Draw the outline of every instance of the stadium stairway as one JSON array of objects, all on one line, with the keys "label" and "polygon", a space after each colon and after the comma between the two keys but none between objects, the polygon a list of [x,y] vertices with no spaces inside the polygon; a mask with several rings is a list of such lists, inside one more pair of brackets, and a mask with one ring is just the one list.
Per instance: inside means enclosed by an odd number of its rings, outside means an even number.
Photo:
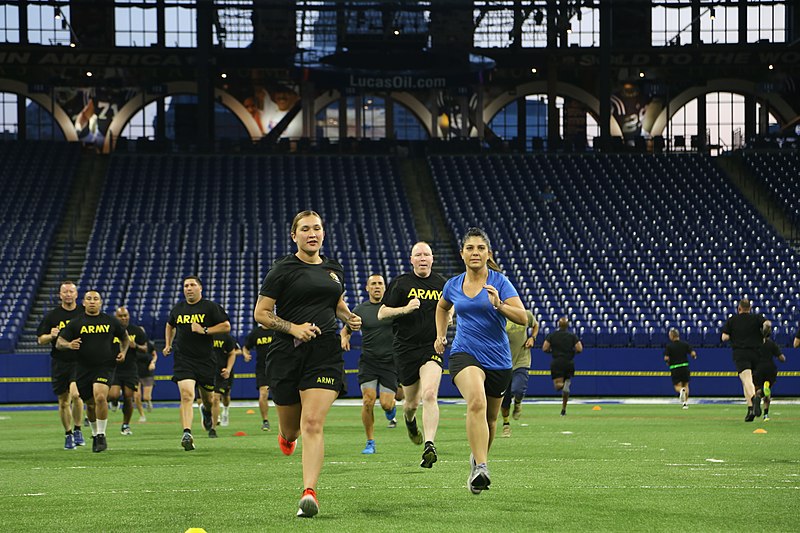
[{"label": "stadium stairway", "polygon": [[741,193],[794,249],[800,249],[800,228],[796,227],[778,202],[774,201],[768,189],[753,175],[744,162],[740,153],[736,153],[728,156],[719,157],[715,160],[718,166],[726,175],[731,182]]},{"label": "stadium stairway", "polygon": [[82,152],[74,184],[63,219],[50,247],[44,274],[17,345],[17,352],[38,352],[43,351],[36,339],[36,331],[45,313],[59,304],[58,293],[61,281],[68,279],[77,282],[84,266],[87,244],[92,228],[108,164],[108,158],[91,152]]},{"label": "stadium stairway", "polygon": [[430,243],[435,257],[434,269],[448,278],[464,270],[463,263],[458,254],[458,237],[451,234],[445,221],[440,202],[428,164],[424,158],[402,158],[399,165],[405,190],[408,198],[416,231],[420,239]]}]

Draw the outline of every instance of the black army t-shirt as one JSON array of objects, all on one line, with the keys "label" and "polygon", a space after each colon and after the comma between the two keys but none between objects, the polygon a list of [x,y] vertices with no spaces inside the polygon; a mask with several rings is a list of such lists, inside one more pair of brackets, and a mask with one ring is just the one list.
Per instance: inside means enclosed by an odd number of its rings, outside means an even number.
[{"label": "black army t-shirt", "polygon": [[[133,324],[129,324],[127,330],[129,341],[129,347],[124,361],[118,364],[117,369],[118,375],[133,376],[138,376],[137,360],[139,351],[137,350],[135,345],[147,344],[148,338],[144,330],[140,327]],[[115,350],[119,349],[120,338],[114,338]]]},{"label": "black army t-shirt", "polygon": [[398,355],[422,347],[431,347],[436,338],[435,311],[442,294],[446,279],[438,273],[433,272],[426,278],[419,277],[412,272],[408,272],[397,277],[390,283],[383,300],[383,304],[392,308],[404,307],[414,298],[420,299],[420,308],[406,315],[397,316],[393,321],[394,341],[394,349]]},{"label": "black army t-shirt", "polygon": [[171,311],[167,322],[176,329],[176,335],[174,341],[174,347],[176,354],[187,358],[207,360],[213,358],[213,342],[212,335],[192,332],[191,323],[197,323],[204,327],[211,327],[230,320],[224,310],[216,303],[206,299],[202,299],[194,304],[190,304],[184,300],[178,303]]},{"label": "black army t-shirt", "polygon": [[[74,310],[66,310],[61,306],[56,307],[45,315],[37,330],[37,337],[50,333],[51,329],[55,327],[61,330],[73,319],[84,314],[84,310],[83,306],[78,305]],[[67,361],[75,361],[76,357],[75,352],[71,350],[60,350],[56,349],[56,338],[53,338],[51,345],[51,358]]]},{"label": "black army t-shirt", "polygon": [[377,314],[383,302],[375,303],[367,301],[358,305],[353,312],[362,318],[362,358],[367,359],[370,363],[394,365],[393,336],[392,320],[378,320]]},{"label": "black army t-shirt", "polygon": [[665,348],[665,354],[669,359],[668,363],[670,366],[678,364],[687,363],[688,361],[688,356],[691,354],[692,350],[691,346],[687,343],[678,339],[677,341],[670,341]]},{"label": "black army t-shirt", "polygon": [[219,369],[227,367],[228,356],[230,353],[238,348],[238,342],[228,333],[223,333],[221,334],[215,334],[212,336],[213,340],[213,348],[217,365]]},{"label": "black army t-shirt", "polygon": [[84,314],[71,320],[58,335],[69,341],[81,338],[81,346],[79,350],[68,350],[76,353],[78,364],[85,366],[100,366],[116,364],[116,357],[119,352],[119,345],[113,342],[115,338],[121,338],[128,333],[120,322],[114,317],[104,313],[93,316]]},{"label": "black army t-shirt", "polygon": [[244,346],[249,350],[256,349],[257,359],[265,359],[268,353],[274,337],[274,332],[275,331],[258,326],[252,329],[246,338]]},{"label": "black army t-shirt", "polygon": [[570,361],[574,360],[575,354],[575,345],[579,342],[579,338],[574,333],[563,330],[559,330],[549,334],[545,340],[550,343],[552,358],[563,358]]},{"label": "black army t-shirt", "polygon": [[[276,303],[276,313],[280,318],[295,324],[311,323],[319,327],[323,334],[337,333],[337,328],[335,311],[339,300],[344,291],[343,281],[344,275],[342,266],[336,261],[323,256],[321,264],[307,264],[292,254],[276,260],[263,282],[259,295],[274,299]],[[292,339],[291,335],[278,333],[274,342],[290,343]]]}]

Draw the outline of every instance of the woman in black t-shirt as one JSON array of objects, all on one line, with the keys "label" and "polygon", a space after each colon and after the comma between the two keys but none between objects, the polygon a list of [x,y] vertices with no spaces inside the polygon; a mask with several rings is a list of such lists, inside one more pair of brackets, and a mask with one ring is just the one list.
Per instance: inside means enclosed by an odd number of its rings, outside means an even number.
[{"label": "woman in black t-shirt", "polygon": [[305,489],[299,503],[298,517],[312,517],[318,513],[319,507],[315,491],[324,458],[323,427],[328,411],[342,388],[344,376],[344,366],[336,319],[342,320],[354,331],[360,329],[362,319],[350,311],[344,300],[343,270],[339,263],[320,254],[325,234],[321,217],[315,211],[304,211],[296,214],[291,227],[291,238],[297,245],[297,253],[277,259],[262,284],[254,314],[255,320],[263,326],[276,332],[266,364],[267,379],[279,417],[278,445],[284,454],[292,455],[298,437],[302,434],[304,439],[303,462],[303,480]]}]

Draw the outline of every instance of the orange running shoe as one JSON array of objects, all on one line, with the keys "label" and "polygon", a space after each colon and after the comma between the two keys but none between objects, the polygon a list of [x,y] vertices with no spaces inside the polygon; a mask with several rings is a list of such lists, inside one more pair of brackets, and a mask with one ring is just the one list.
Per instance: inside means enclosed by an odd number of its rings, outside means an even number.
[{"label": "orange running shoe", "polygon": [[295,449],[296,445],[296,441],[289,442],[287,439],[285,439],[281,433],[278,433],[278,440],[280,449],[284,455],[288,456],[292,455]]},{"label": "orange running shoe", "polygon": [[299,508],[297,514],[298,517],[310,518],[319,513],[319,504],[314,489],[306,488],[304,491],[299,503]]}]

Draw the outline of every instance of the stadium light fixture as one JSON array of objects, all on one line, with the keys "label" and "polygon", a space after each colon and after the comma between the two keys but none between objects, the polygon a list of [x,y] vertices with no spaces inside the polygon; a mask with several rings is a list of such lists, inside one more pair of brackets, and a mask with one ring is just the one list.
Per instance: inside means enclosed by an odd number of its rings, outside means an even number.
[{"label": "stadium light fixture", "polygon": [[769,64],[768,67],[769,70],[773,70],[774,69],[774,65],[773,64]]},{"label": "stadium light fixture", "polygon": [[544,15],[542,11],[541,10],[537,10],[534,15],[534,20],[535,24],[540,25],[543,23],[544,19]]},{"label": "stadium light fixture", "polygon": [[538,71],[536,67],[532,67],[531,69],[531,73],[533,74],[536,74]]},{"label": "stadium light fixture", "polygon": [[715,20],[715,9],[713,6],[709,8],[709,12],[710,20]]},{"label": "stadium light fixture", "polygon": [[569,34],[573,33],[572,32],[572,24],[570,23],[567,24],[566,32]]},{"label": "stadium light fixture", "polygon": [[639,73],[639,77],[642,78],[646,77],[645,76],[645,72],[644,71],[640,71]]},{"label": "stadium light fixture", "polygon": [[86,77],[92,77],[93,75],[94,74],[90,71],[86,71]]},{"label": "stadium light fixture", "polygon": [[56,7],[54,16],[55,20],[60,20],[62,19],[62,15],[61,11],[59,7]]},{"label": "stadium light fixture", "polygon": [[226,79],[227,77],[227,73],[224,72],[220,74],[221,78]]}]

